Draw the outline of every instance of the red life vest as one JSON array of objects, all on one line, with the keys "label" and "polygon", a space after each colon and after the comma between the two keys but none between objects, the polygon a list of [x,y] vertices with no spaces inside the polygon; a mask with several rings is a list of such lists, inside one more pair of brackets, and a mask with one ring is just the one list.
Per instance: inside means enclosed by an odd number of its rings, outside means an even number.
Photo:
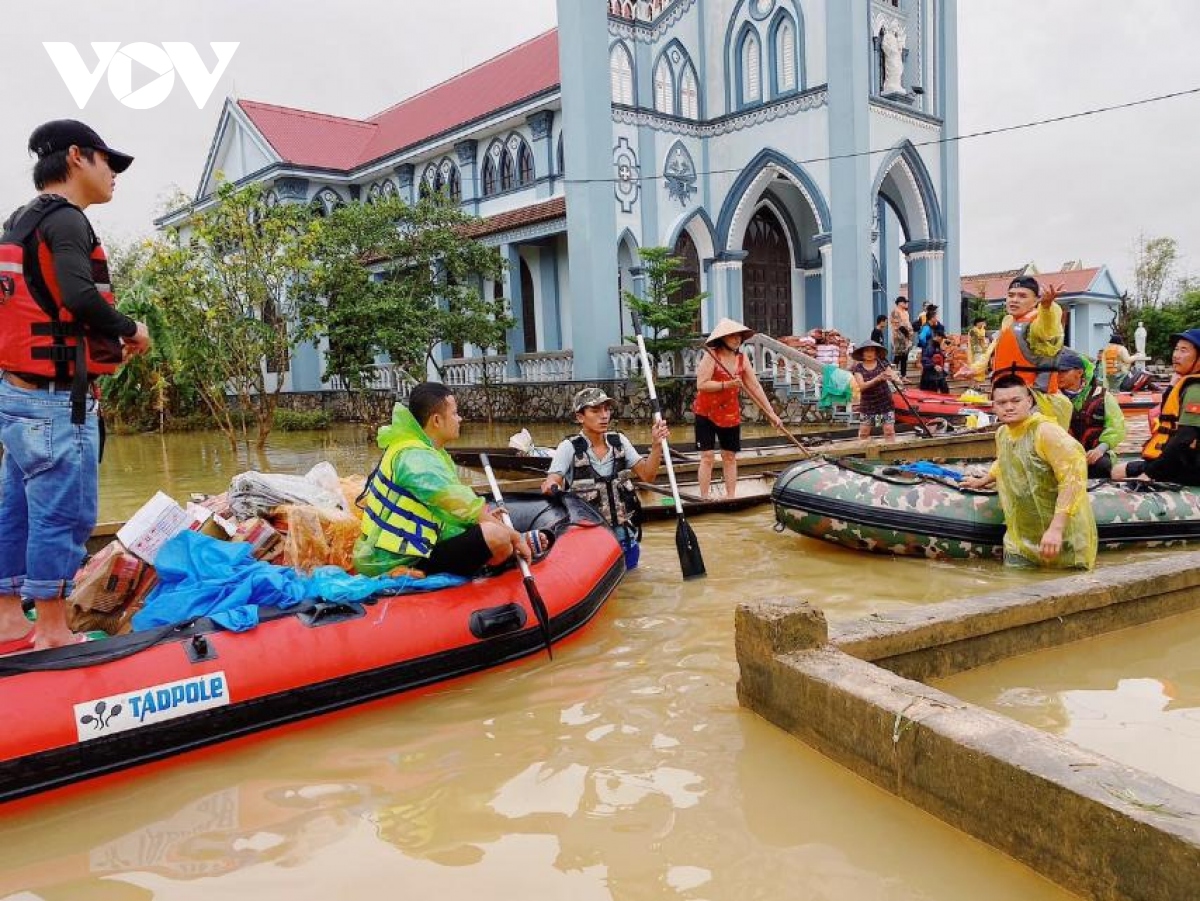
[{"label": "red life vest", "polygon": [[[73,204],[61,197],[44,196],[23,211],[9,230],[0,239],[0,369],[32,377],[67,381],[82,373],[85,386],[87,378],[114,373],[122,361],[122,345],[120,339],[96,333],[76,320],[62,302],[62,295],[55,272],[53,254],[39,233],[40,222],[51,213]],[[105,251],[92,232],[91,271],[98,291],[108,304],[115,305]]]},{"label": "red life vest", "polygon": [[1011,327],[1003,329],[998,338],[993,360],[992,381],[1004,375],[1015,374],[1029,385],[1045,393],[1056,393],[1058,389],[1058,376],[1055,357],[1040,357],[1033,352],[1027,341],[1028,328],[1038,315],[1038,308],[1011,323]]}]

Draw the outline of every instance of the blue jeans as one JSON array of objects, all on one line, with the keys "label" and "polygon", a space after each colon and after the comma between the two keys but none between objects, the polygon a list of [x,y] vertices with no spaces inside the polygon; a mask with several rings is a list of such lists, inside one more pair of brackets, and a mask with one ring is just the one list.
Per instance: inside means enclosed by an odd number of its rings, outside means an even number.
[{"label": "blue jeans", "polygon": [[95,399],[88,398],[86,422],[82,425],[71,424],[70,391],[25,390],[0,379],[0,441],[5,451],[0,472],[0,594],[18,594],[27,601],[67,597],[73,588],[73,579],[85,555],[85,544],[96,523],[98,511],[98,424]]}]

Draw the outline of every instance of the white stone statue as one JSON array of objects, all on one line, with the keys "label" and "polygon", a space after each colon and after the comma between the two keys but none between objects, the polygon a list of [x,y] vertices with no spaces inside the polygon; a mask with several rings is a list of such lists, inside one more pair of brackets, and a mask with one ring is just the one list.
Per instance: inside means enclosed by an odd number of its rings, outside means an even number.
[{"label": "white stone statue", "polygon": [[1142,321],[1139,321],[1134,335],[1135,341],[1136,352],[1138,356],[1144,359],[1146,358],[1146,352],[1147,332]]},{"label": "white stone statue", "polygon": [[881,41],[881,49],[884,61],[884,78],[881,91],[884,95],[891,94],[904,94],[903,84],[904,52],[906,45],[906,34],[901,30],[900,25],[884,26]]}]

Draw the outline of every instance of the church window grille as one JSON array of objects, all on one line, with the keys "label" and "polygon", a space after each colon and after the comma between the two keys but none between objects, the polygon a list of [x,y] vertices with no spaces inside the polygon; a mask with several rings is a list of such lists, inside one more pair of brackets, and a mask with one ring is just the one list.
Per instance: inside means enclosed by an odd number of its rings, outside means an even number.
[{"label": "church window grille", "polygon": [[741,44],[741,77],[742,101],[743,105],[761,102],[762,97],[761,70],[761,47],[757,34],[752,31],[746,31]]},{"label": "church window grille", "polygon": [[797,86],[796,34],[794,25],[790,20],[785,19],[780,22],[776,30],[777,85],[780,93],[794,91]]},{"label": "church window grille", "polygon": [[697,78],[694,68],[689,63],[684,70],[681,78],[680,91],[680,104],[679,115],[685,118],[694,120],[699,118],[699,94]]},{"label": "church window grille", "polygon": [[674,79],[667,59],[664,55],[655,67],[654,82],[655,110],[670,115],[674,114]]},{"label": "church window grille", "polygon": [[613,48],[610,54],[610,67],[613,102],[624,105],[633,105],[634,100],[632,59],[626,46],[618,42]]}]

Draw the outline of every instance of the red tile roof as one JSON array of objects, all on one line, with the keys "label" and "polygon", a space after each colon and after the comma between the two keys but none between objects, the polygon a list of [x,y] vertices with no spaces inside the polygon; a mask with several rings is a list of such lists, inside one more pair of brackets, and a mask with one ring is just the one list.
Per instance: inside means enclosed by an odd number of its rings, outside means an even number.
[{"label": "red tile roof", "polygon": [[557,197],[549,200],[494,215],[468,225],[464,228],[464,232],[468,237],[477,238],[509,230],[515,228],[560,218],[566,216],[566,203],[564,197]]},{"label": "red tile roof", "polygon": [[558,30],[551,30],[363,121],[249,101],[238,101],[240,106],[280,156],[288,163],[312,167],[350,170],[423,141],[559,86]]},{"label": "red tile roof", "polygon": [[[1049,285],[1062,286],[1059,293],[1064,295],[1085,293],[1091,286],[1099,271],[1099,267],[1048,273],[1040,273],[1035,277],[1043,288]],[[961,290],[972,297],[982,297],[989,301],[999,301],[1005,299],[1012,276],[1007,274],[987,274],[961,277]]]}]

